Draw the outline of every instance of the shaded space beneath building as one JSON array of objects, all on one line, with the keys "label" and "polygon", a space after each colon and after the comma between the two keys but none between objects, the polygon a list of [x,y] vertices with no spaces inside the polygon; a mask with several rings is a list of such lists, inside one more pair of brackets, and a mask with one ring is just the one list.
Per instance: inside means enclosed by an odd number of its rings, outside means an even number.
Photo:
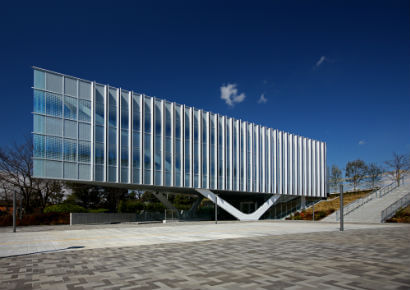
[{"label": "shaded space beneath building", "polygon": [[410,284],[410,227],[380,227],[343,231],[305,233],[193,242],[160,244],[129,247],[119,247],[41,254],[0,259],[0,282],[3,289],[74,289],[111,289],[115,288],[146,289],[308,289],[407,289]]}]

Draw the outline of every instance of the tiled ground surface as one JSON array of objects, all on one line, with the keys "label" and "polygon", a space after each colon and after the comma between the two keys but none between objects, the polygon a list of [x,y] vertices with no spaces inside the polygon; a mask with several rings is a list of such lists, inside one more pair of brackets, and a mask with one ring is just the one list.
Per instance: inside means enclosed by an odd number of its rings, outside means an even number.
[{"label": "tiled ground surface", "polygon": [[410,226],[385,228],[352,230],[344,232],[328,232],[282,235],[182,243],[138,246],[121,248],[107,248],[38,254],[5,258],[0,258],[0,289],[167,289],[171,288],[188,289],[372,289],[410,289]]},{"label": "tiled ground surface", "polygon": [[[6,232],[0,233],[0,257],[3,257],[44,252],[54,252],[80,247],[84,249],[90,249],[114,247],[130,247],[157,244],[191,242],[233,238],[246,238],[275,235],[332,231],[338,231],[338,223],[321,223],[306,221],[258,221],[254,222],[223,222],[216,225],[212,223],[184,223],[145,225],[128,224],[119,226],[115,225],[80,226],[65,230],[66,227],[44,227],[49,230],[42,230],[42,226],[32,230],[30,227],[24,228],[18,228],[18,233]],[[345,228],[349,230],[354,229],[379,228],[397,226],[384,224],[346,224]]]}]

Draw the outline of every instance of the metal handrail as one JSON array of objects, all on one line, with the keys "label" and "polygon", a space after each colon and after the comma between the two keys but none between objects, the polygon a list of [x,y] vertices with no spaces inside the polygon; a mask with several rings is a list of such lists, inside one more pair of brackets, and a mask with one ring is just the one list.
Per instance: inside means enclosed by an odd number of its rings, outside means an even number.
[{"label": "metal handrail", "polygon": [[400,209],[407,206],[409,203],[410,205],[410,193],[409,193],[404,196],[389,206],[381,212],[381,222],[383,222],[395,215],[396,212]]},{"label": "metal handrail", "polygon": [[[362,206],[372,200],[376,198],[380,198],[384,196],[392,191],[399,186],[396,181],[382,188],[376,190],[367,196],[363,198],[361,198],[351,203],[344,207],[344,213],[343,215],[345,216],[351,212]],[[340,218],[340,211],[336,211],[336,220],[337,222]],[[400,185],[403,185],[404,181],[404,177],[400,177],[401,181]]]}]

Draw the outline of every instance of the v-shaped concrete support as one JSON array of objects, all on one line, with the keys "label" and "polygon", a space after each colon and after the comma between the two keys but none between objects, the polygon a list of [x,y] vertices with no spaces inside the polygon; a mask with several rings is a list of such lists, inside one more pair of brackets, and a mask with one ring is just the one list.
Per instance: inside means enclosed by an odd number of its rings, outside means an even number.
[{"label": "v-shaped concrete support", "polygon": [[167,198],[163,193],[157,192],[152,192],[155,197],[168,209],[173,211],[176,212],[177,216],[179,217],[180,214],[178,210]]},{"label": "v-shaped concrete support", "polygon": [[209,190],[205,189],[196,189],[196,191],[213,202],[215,204],[216,202],[218,206],[222,208],[229,213],[239,220],[244,221],[250,221],[257,220],[274,204],[275,204],[280,197],[280,195],[273,195],[262,205],[254,212],[249,214],[246,214],[242,212],[220,197],[218,197],[214,193]]}]

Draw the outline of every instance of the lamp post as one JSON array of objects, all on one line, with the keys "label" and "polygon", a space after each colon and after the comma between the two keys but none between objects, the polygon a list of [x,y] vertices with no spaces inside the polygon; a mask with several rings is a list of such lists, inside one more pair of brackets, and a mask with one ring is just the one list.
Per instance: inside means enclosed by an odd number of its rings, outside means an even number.
[{"label": "lamp post", "polygon": [[219,195],[215,194],[215,224],[217,224],[217,210],[218,212],[217,206],[218,196]]},{"label": "lamp post", "polygon": [[344,209],[343,202],[343,186],[344,185],[340,184],[340,231],[344,231],[344,218],[343,207]]},{"label": "lamp post", "polygon": [[14,189],[13,196],[13,232],[16,232],[16,192]]}]

